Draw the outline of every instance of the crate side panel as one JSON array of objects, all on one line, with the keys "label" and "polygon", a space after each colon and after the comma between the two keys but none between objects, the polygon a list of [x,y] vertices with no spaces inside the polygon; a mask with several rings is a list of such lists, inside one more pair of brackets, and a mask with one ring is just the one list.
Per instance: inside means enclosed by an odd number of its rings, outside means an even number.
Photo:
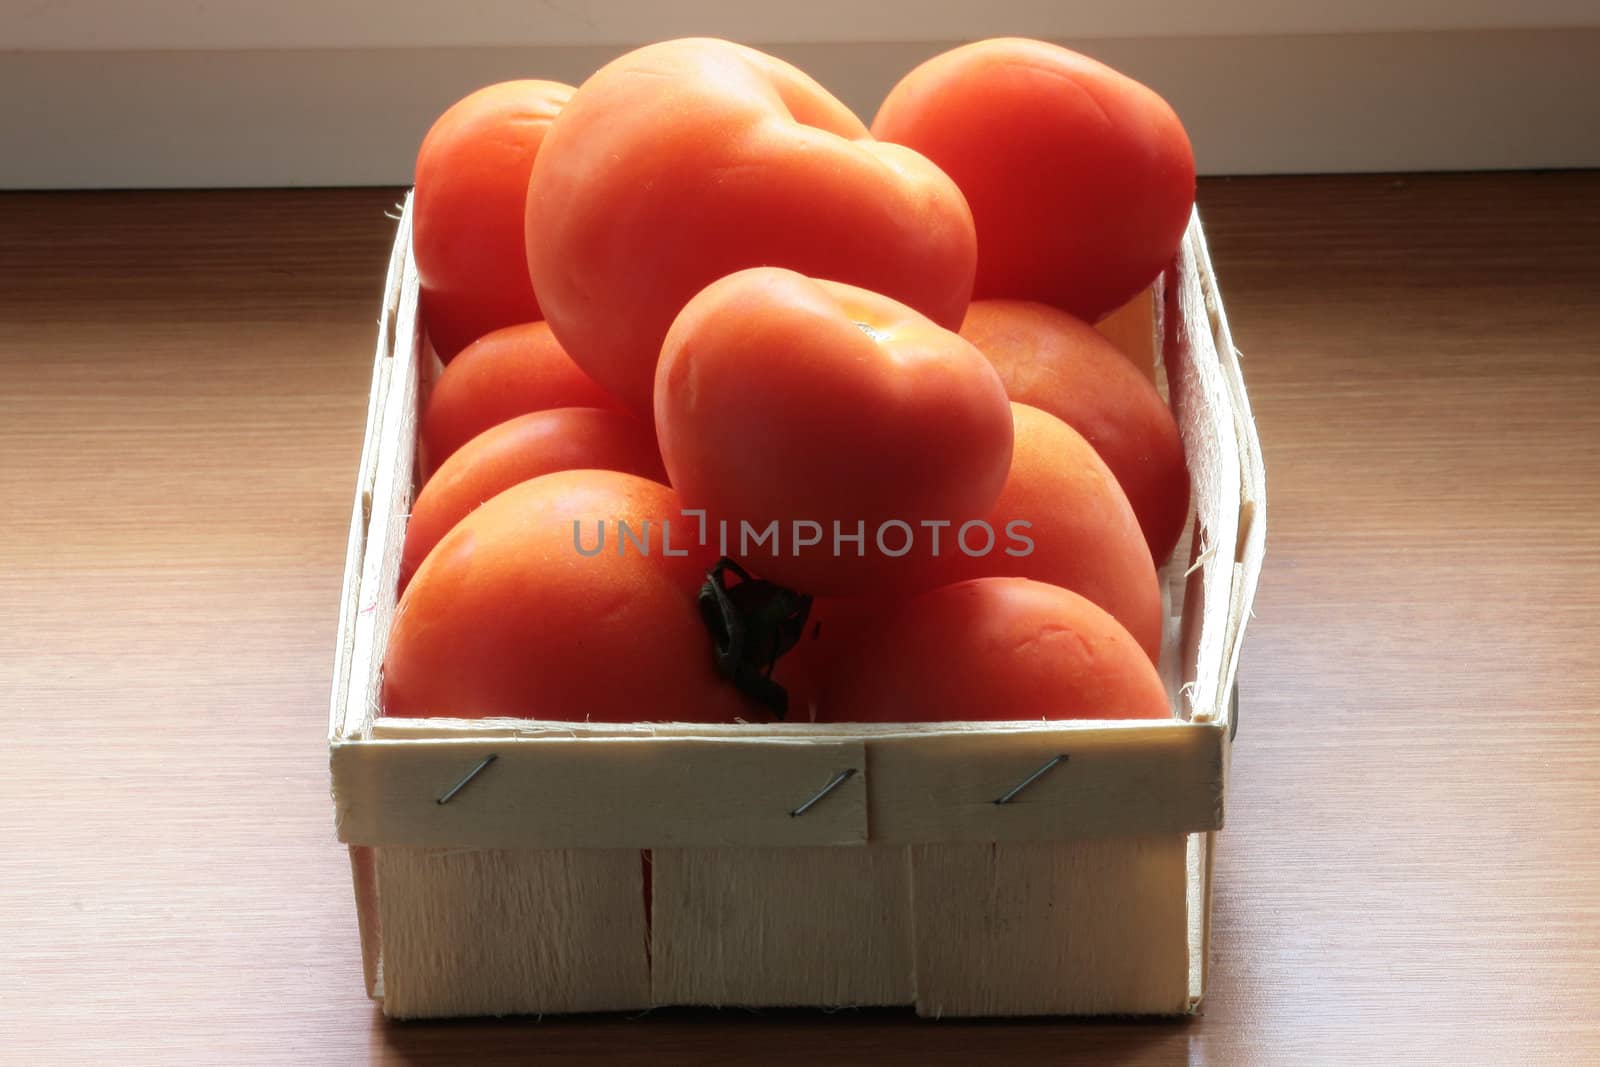
[{"label": "crate side panel", "polygon": [[491,740],[496,738],[527,739],[689,738],[739,740],[765,739],[841,741],[867,741],[881,737],[919,737],[971,735],[1122,731],[1134,733],[1170,728],[1171,724],[1160,720],[999,720],[873,723],[751,722],[717,723],[611,723],[502,718],[469,719],[385,717],[373,722],[370,737],[377,740],[465,739]]},{"label": "crate side panel", "polygon": [[[1072,730],[938,736],[876,737],[867,742],[870,839],[880,843],[1038,841],[1214,829],[1222,824],[1223,736],[1219,727],[1163,721],[1138,729]],[[1003,804],[996,802],[1037,773],[1036,777]]]},{"label": "crate side panel", "polygon": [[1192,558],[1193,573],[1185,595],[1182,643],[1184,686],[1192,719],[1211,722],[1225,716],[1222,674],[1231,624],[1229,614],[1233,602],[1234,554],[1240,521],[1241,481],[1238,430],[1230,392],[1218,356],[1202,280],[1203,248],[1199,218],[1195,213],[1164,291],[1163,347],[1172,402],[1189,463],[1196,514],[1196,543]]},{"label": "crate side panel", "polygon": [[[1241,364],[1242,355],[1234,343],[1202,228],[1196,227],[1192,235],[1201,289],[1221,370],[1229,391],[1235,418],[1241,473],[1239,524],[1234,560],[1237,568],[1234,580],[1229,629],[1221,671],[1222,691],[1231,691],[1237,672],[1240,652],[1265,555],[1267,506],[1264,464],[1259,436],[1245,387]],[[1225,702],[1223,712],[1225,719],[1232,711]]]},{"label": "crate side panel", "polygon": [[421,364],[425,347],[418,311],[419,279],[407,232],[402,233],[407,238],[394,329],[394,346],[376,443],[377,457],[366,543],[363,553],[344,725],[339,735],[344,738],[365,736],[380,711],[381,666],[397,601],[400,556],[413,497]]},{"label": "crate side panel", "polygon": [[389,263],[379,320],[377,341],[350,528],[347,543],[337,631],[329,732],[330,741],[343,736],[347,718],[358,613],[360,605],[360,578],[368,534],[378,462],[378,438],[388,390],[394,336],[403,285],[404,266],[410,245],[411,211],[409,194],[401,215]]},{"label": "crate side panel", "polygon": [[1209,979],[1211,923],[1211,897],[1217,834],[1213,832],[1190,835],[1187,852],[1188,884],[1187,904],[1189,928],[1189,990],[1190,1010],[1197,1013],[1202,1006]]},{"label": "crate side panel", "polygon": [[[1215,829],[1221,825],[1225,738],[1219,725],[1148,721],[1135,727],[1051,729],[799,740],[671,737],[430,739],[357,741],[334,746],[334,791],[340,838],[350,843],[502,848],[803,846],[951,841],[1025,841]],[[851,772],[799,819],[788,814],[845,772]],[[1056,763],[1003,804],[995,803],[1047,763]]]},{"label": "crate side panel", "polygon": [[653,997],[658,1005],[816,1006],[820,1007],[909,1005],[914,1001],[909,870],[905,848],[869,845],[865,847],[703,849],[656,850],[653,854]]},{"label": "crate side panel", "polygon": [[[712,740],[691,738],[579,740],[551,739],[360,741],[335,745],[332,761],[338,833],[346,843],[477,848],[632,848],[749,845],[860,845],[867,837],[865,754],[859,741]],[[846,772],[851,772],[797,818],[789,814]]]},{"label": "crate side panel", "polygon": [[375,850],[362,846],[348,846],[356,905],[358,929],[362,958],[364,984],[369,997],[381,996],[379,981],[381,946],[380,908],[378,900]]},{"label": "crate side panel", "polygon": [[383,1009],[392,1018],[408,1018],[638,1010],[648,1006],[650,986],[641,858],[635,850],[441,850],[410,848],[376,849],[383,946]]},{"label": "crate side panel", "polygon": [[915,903],[917,1011],[924,1016],[1178,1014],[1189,1010],[1189,944],[1186,900],[1187,844],[1185,835],[1032,844],[967,844],[911,846],[913,897]]}]

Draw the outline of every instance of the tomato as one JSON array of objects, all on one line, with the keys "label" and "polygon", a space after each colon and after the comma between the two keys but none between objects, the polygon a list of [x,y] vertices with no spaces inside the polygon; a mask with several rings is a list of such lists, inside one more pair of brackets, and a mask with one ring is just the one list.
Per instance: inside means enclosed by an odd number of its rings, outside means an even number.
[{"label": "tomato", "polygon": [[1189,220],[1195,193],[1194,160],[1186,133],[1172,109],[1154,91],[1100,63],[1056,45],[1023,39],[993,39],[963,46],[930,59],[909,73],[887,96],[872,125],[874,136],[908,146],[929,157],[955,179],[970,204],[979,238],[975,297],[1011,297],[1050,303],[1092,323],[1149,285],[1175,254]]},{"label": "tomato", "polygon": [[843,649],[851,647],[858,639],[863,627],[871,626],[886,604],[896,602],[907,594],[892,594],[823,598],[814,598],[800,640],[777,661],[771,677],[787,691],[789,699],[787,721],[802,722],[816,721],[821,689]]},{"label": "tomato", "polygon": [[527,272],[522,235],[522,220],[530,171],[552,120],[575,91],[570,86],[546,81],[519,80],[492,85],[461,99],[437,120],[424,139],[416,162],[412,241],[420,283],[420,303],[427,332],[437,354],[446,362],[469,343],[494,329],[543,317]]},{"label": "tomato", "polygon": [[1016,578],[985,578],[958,583],[889,604],[834,661],[818,696],[818,721],[834,722],[1166,718],[1172,715],[1168,696],[1157,672],[1136,641],[1109,614],[1080,595],[1050,584]]},{"label": "tomato", "polygon": [[1012,403],[1015,424],[1013,458],[1006,483],[986,522],[993,531],[1017,534],[989,553],[945,552],[934,563],[942,584],[979,577],[1023,577],[1063,587],[1079,593],[1110,613],[1131,633],[1153,662],[1159,657],[1163,626],[1160,589],[1156,571],[1136,517],[1115,476],[1084,437],[1055,417],[1028,405]]},{"label": "tomato", "polygon": [[[655,394],[656,429],[665,465],[687,507],[705,509],[709,525],[728,522],[729,552],[771,581],[818,596],[861,591],[899,583],[912,557],[895,558],[925,521],[956,522],[982,517],[997,499],[1011,463],[1012,420],[1003,387],[993,367],[971,344],[894,299],[848,285],[811,279],[782,268],[753,268],[722,278],[694,297],[677,317],[662,349]],[[758,535],[773,526],[775,535],[762,545],[745,536],[746,528]]]},{"label": "tomato", "polygon": [[[712,559],[683,535],[677,496],[670,488],[634,475],[585,469],[554,473],[519,484],[492,499],[454,527],[427,557],[400,599],[384,661],[383,708],[389,716],[524,717],[571,721],[731,721],[743,711],[742,697],[716,674],[708,636],[695,601]],[[650,540],[648,553],[619,536],[618,522]],[[596,548],[603,530],[604,547],[592,556],[583,553]]]},{"label": "tomato", "polygon": [[402,589],[434,545],[473,510],[501,492],[521,482],[556,471],[590,469],[621,471],[663,483],[667,482],[653,434],[642,422],[625,413],[592,408],[568,407],[530,413],[492,427],[455,452],[424,486],[415,500],[407,527],[400,567]]},{"label": "tomato", "polygon": [[897,299],[952,330],[958,326],[970,297],[976,249],[971,217],[960,192],[946,175],[913,151],[873,141],[860,121],[809,77],[780,60],[722,40],[692,39],[655,44],[624,55],[588,78],[556,120],[534,166],[527,201],[526,240],[530,274],[555,335],[579,365],[641,415],[651,416],[654,367],[668,328],[688,299],[715,280],[747,266],[770,265],[865,287]]},{"label": "tomato", "polygon": [[1111,469],[1132,505],[1154,560],[1159,564],[1169,558],[1187,520],[1191,483],[1176,419],[1148,377],[1096,329],[1066,313],[1046,305],[1022,301],[988,300],[972,303],[960,332],[994,363],[1011,399],[1049,412],[1082,434]]},{"label": "tomato", "polygon": [[492,426],[529,412],[562,407],[617,408],[617,402],[573,363],[551,334],[548,324],[541,321],[505,327],[479,338],[460,352],[434,383],[421,417],[419,432],[424,470],[430,472],[464,444]]}]

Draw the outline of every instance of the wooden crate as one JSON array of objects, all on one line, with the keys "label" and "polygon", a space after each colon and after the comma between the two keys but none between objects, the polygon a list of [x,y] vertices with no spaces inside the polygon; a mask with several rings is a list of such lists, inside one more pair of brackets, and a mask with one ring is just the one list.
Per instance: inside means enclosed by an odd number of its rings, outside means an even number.
[{"label": "wooden crate", "polygon": [[[420,331],[408,201],[390,264],[343,589],[329,736],[337,834],[350,850],[367,989],[393,1018],[631,1010],[668,1005],[908,1005],[928,1016],[1195,1012],[1205,994],[1212,860],[1223,817],[1239,647],[1260,566],[1266,525],[1258,440],[1197,217],[1174,264],[1145,298],[1117,317],[1116,330],[1167,387],[1191,464],[1195,509],[1189,545],[1162,573],[1169,621],[1161,662],[1175,708],[1173,721],[998,722],[852,726],[831,724],[613,725],[502,719],[384,719],[379,672],[396,596],[398,558],[414,487],[418,403],[437,369]],[[1048,765],[1007,804],[995,801]]]}]

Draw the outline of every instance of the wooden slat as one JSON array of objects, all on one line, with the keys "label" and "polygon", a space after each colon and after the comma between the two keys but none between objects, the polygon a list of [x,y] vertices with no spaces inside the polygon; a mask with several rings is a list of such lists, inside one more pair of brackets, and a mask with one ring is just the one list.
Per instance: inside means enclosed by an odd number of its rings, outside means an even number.
[{"label": "wooden slat", "polygon": [[1163,635],[1158,667],[1176,718],[1186,721],[1192,710],[1187,701],[1183,685],[1192,664],[1186,663],[1185,650],[1184,618],[1189,583],[1186,574],[1190,561],[1183,547],[1192,542],[1195,520],[1193,506],[1177,543],[1178,549],[1158,571],[1158,579],[1162,588],[1163,612]]},{"label": "wooden slat", "polygon": [[374,848],[352,845],[348,848],[355,899],[364,984],[369,996],[381,998],[381,958],[382,938],[377,891],[376,856]]},{"label": "wooden slat", "polygon": [[381,665],[398,594],[399,561],[412,498],[419,402],[419,367],[424,345],[418,313],[419,284],[414,257],[410,253],[409,226],[403,226],[399,239],[405,250],[394,328],[394,346],[387,389],[381,405],[376,446],[376,475],[372,492],[371,514],[360,573],[357,615],[353,638],[350,681],[339,738],[362,737],[379,710]]},{"label": "wooden slat", "polygon": [[[1163,721],[1132,727],[1050,729],[1047,723],[1009,731],[916,733],[786,740],[742,737],[494,738],[356,741],[336,745],[332,762],[340,839],[359,844],[448,844],[463,847],[668,847],[676,845],[799,845],[957,841],[1029,841],[1216,829],[1222,820],[1224,730],[1217,726]],[[795,819],[786,814],[846,768],[856,773],[807,814]],[[993,801],[1059,753],[1069,757],[1003,806]],[[490,753],[497,760],[446,805],[435,800]]]},{"label": "wooden slat", "polygon": [[378,323],[378,333],[350,529],[347,542],[337,630],[329,729],[330,741],[345,736],[359,605],[360,581],[378,469],[378,437],[389,383],[393,343],[410,244],[411,216],[411,196],[407,194],[389,263]]},{"label": "wooden slat", "polygon": [[374,721],[370,733],[372,739],[413,740],[456,738],[474,739],[513,738],[533,739],[690,738],[747,740],[760,739],[871,741],[880,738],[951,736],[958,737],[974,734],[1010,734],[1111,731],[1135,735],[1162,732],[1170,728],[1170,722],[1146,720],[1041,720],[881,723],[601,723],[516,719],[385,718]]},{"label": "wooden slat", "polygon": [[[462,848],[639,848],[681,846],[858,845],[867,838],[863,748],[859,743],[661,739],[620,739],[599,744],[563,739],[511,741],[352,742],[335,745],[332,758],[334,799],[340,840],[355,844],[452,846]],[[798,818],[789,814],[844,770],[858,771]],[[497,759],[443,805],[437,799],[491,754]]]},{"label": "wooden slat", "polygon": [[[1114,730],[1037,731],[1013,734],[972,734],[946,741],[912,737],[875,739],[868,744],[869,828],[876,843],[1056,841],[1075,838],[1208,830],[1221,826],[1223,813],[1222,729],[1173,722],[1135,732]],[[1059,755],[1068,756],[1003,805],[994,801]]]},{"label": "wooden slat", "polygon": [[393,1018],[636,1010],[649,1005],[649,971],[641,859],[636,850],[521,851],[384,848],[376,850],[383,943],[383,1010]]},{"label": "wooden slat", "polygon": [[1205,984],[1206,928],[1206,863],[1208,852],[1207,834],[1189,834],[1186,840],[1185,867],[1186,872],[1185,901],[1188,959],[1188,995],[1190,1011],[1197,1010],[1203,998]]},{"label": "wooden slat", "polygon": [[1234,553],[1239,525],[1241,467],[1231,395],[1219,361],[1201,279],[1201,266],[1205,256],[1198,213],[1193,215],[1174,272],[1170,272],[1166,293],[1171,320],[1166,326],[1163,347],[1172,402],[1188,460],[1196,509],[1197,555],[1186,598],[1183,635],[1184,687],[1190,718],[1198,722],[1213,721],[1224,715],[1225,696],[1221,675],[1226,656],[1234,571]]},{"label": "wooden slat", "polygon": [[[1240,464],[1240,507],[1234,559],[1236,564],[1221,671],[1222,693],[1230,693],[1236,677],[1244,633],[1250,618],[1265,553],[1267,509],[1264,464],[1259,436],[1244,384],[1239,351],[1234,343],[1202,228],[1196,227],[1192,234],[1197,270],[1216,352],[1233,409]],[[1231,702],[1224,699],[1219,718],[1230,722]]]},{"label": "wooden slat", "polygon": [[875,846],[856,848],[657,849],[653,854],[654,898],[652,976],[654,1002],[661,1005],[838,1006],[905,1005],[914,1001],[909,860],[905,848]]},{"label": "wooden slat", "polygon": [[929,1016],[1125,1014],[1178,1014],[1188,1010],[1189,982],[1185,835],[1036,844],[945,844],[911,847],[916,929],[917,1012]]},{"label": "wooden slat", "polygon": [[1212,911],[1217,834],[1212,832],[1190,836],[1188,905],[1190,933],[1190,1011],[1195,1012],[1201,1010],[1208,989],[1211,963]]}]

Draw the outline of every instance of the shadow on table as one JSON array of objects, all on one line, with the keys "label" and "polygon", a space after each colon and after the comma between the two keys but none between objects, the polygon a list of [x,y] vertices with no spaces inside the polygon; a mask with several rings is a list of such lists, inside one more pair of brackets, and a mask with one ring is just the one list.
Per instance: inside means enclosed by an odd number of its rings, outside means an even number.
[{"label": "shadow on table", "polygon": [[382,1062],[410,1065],[523,1063],[531,1060],[653,1065],[742,1063],[871,1064],[876,1067],[900,1064],[1055,1063],[1081,1062],[1111,1065],[1188,1063],[1197,1020],[1095,1019],[930,1020],[917,1018],[909,1009],[771,1010],[667,1008],[642,1013],[528,1018],[393,1022],[375,1012],[375,1050],[384,1053]]}]

